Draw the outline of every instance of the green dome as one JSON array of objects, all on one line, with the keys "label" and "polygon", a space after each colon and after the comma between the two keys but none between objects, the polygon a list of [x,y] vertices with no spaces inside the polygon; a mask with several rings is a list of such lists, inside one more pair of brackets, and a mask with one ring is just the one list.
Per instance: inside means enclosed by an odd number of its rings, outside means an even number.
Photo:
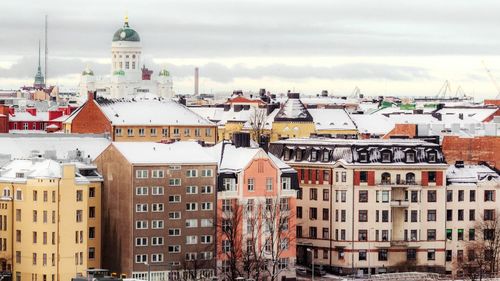
[{"label": "green dome", "polygon": [[159,76],[166,76],[166,77],[170,76],[170,74],[168,70],[164,69],[159,72]]},{"label": "green dome", "polygon": [[113,75],[122,76],[126,75],[125,74],[124,70],[120,70],[122,69],[114,71]]},{"label": "green dome", "polygon": [[94,73],[91,69],[87,68],[82,72],[83,77],[84,76],[88,76],[87,75],[89,76],[93,76],[94,74]]},{"label": "green dome", "polygon": [[122,41],[137,42],[141,41],[139,35],[136,31],[129,27],[128,20],[126,17],[125,21],[124,26],[116,31],[114,34],[113,38],[113,42]]}]

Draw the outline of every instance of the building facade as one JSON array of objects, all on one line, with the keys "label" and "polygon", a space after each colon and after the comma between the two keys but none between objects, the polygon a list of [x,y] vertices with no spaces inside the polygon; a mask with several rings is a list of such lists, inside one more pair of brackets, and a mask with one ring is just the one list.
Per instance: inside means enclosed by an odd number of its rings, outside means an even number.
[{"label": "building facade", "polygon": [[209,278],[215,274],[215,225],[216,171],[217,163],[211,155],[206,154],[205,149],[195,142],[181,142],[166,144],[145,142],[141,143],[122,143],[111,144],[96,160],[96,164],[105,176],[103,199],[103,266],[113,272],[135,278],[148,280],[147,272],[151,271],[151,280],[198,280],[202,278]]},{"label": "building facade", "polygon": [[313,258],[315,264],[323,264],[337,274],[357,273],[381,273],[411,268],[428,271],[444,272],[445,248],[445,187],[444,174],[447,166],[438,145],[416,140],[359,140],[311,139],[291,139],[272,143],[270,147],[271,152],[298,171],[301,189],[297,202],[297,251],[298,263],[309,264]]},{"label": "building facade", "polygon": [[13,160],[0,168],[0,184],[2,191],[0,214],[1,219],[0,232],[0,261],[2,270],[12,272],[13,280],[25,280],[56,281],[68,280],[78,275],[84,275],[87,268],[101,268],[101,192],[102,176],[96,172],[96,167],[82,163],[60,163],[52,160],[38,157],[27,160]]}]

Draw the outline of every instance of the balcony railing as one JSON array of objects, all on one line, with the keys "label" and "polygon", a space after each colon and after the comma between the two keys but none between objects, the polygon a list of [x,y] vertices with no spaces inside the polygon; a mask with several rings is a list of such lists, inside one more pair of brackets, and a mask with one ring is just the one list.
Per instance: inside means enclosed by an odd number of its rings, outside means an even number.
[{"label": "balcony railing", "polygon": [[402,240],[391,240],[391,243],[390,241],[391,246],[407,247],[409,242],[410,241]]},{"label": "balcony railing", "polygon": [[392,186],[408,186],[419,185],[419,183],[417,181],[413,180],[409,181],[403,180],[393,182],[390,180],[381,180],[379,184],[379,185]]},{"label": "balcony railing", "polygon": [[392,208],[393,207],[400,207],[407,208],[409,205],[409,201],[407,200],[391,200],[390,204]]}]

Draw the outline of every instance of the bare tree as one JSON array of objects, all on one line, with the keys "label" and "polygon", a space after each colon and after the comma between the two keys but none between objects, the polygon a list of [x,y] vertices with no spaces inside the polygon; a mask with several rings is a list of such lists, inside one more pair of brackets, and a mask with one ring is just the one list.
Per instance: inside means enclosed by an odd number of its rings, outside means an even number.
[{"label": "bare tree", "polygon": [[266,114],[266,110],[261,108],[254,107],[253,111],[250,117],[249,121],[251,129],[251,136],[254,141],[258,142],[260,137],[260,136],[264,134],[264,129],[267,116]]},{"label": "bare tree", "polygon": [[[181,279],[185,281],[200,280],[205,280],[211,276],[205,276],[204,273],[208,270],[213,270],[215,267],[215,263],[214,258],[212,255],[214,251],[213,244],[208,244],[198,252],[194,253],[186,253],[185,257],[180,264],[180,268],[182,271]],[[205,253],[211,253],[210,256],[205,256]]]},{"label": "bare tree", "polygon": [[292,212],[289,208],[288,199],[272,198],[265,198],[265,201],[249,201],[245,203],[233,203],[230,209],[223,210],[220,222],[222,251],[226,265],[220,271],[225,280],[235,280],[238,276],[247,279],[261,280],[265,278],[271,281],[275,281],[282,272],[288,268],[288,264],[282,259],[285,252],[292,246],[295,241],[294,227],[291,222]]},{"label": "bare tree", "polygon": [[470,280],[482,280],[487,277],[493,276],[499,274],[500,268],[500,213],[496,212],[496,210],[485,210],[481,221],[477,222],[474,229],[475,233],[475,240],[464,242],[467,258],[461,258],[461,260],[457,260],[457,269],[464,277]]}]

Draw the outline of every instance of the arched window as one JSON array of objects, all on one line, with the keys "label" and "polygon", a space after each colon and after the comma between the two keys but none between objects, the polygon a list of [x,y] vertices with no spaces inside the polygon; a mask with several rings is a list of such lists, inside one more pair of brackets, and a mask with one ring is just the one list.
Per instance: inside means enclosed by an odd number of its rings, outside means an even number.
[{"label": "arched window", "polygon": [[410,172],[411,173],[407,173],[406,176],[406,183],[409,184],[415,184],[415,174]]},{"label": "arched window", "polygon": [[384,172],[381,176],[381,184],[385,185],[390,184],[391,184],[391,177],[390,173]]}]

